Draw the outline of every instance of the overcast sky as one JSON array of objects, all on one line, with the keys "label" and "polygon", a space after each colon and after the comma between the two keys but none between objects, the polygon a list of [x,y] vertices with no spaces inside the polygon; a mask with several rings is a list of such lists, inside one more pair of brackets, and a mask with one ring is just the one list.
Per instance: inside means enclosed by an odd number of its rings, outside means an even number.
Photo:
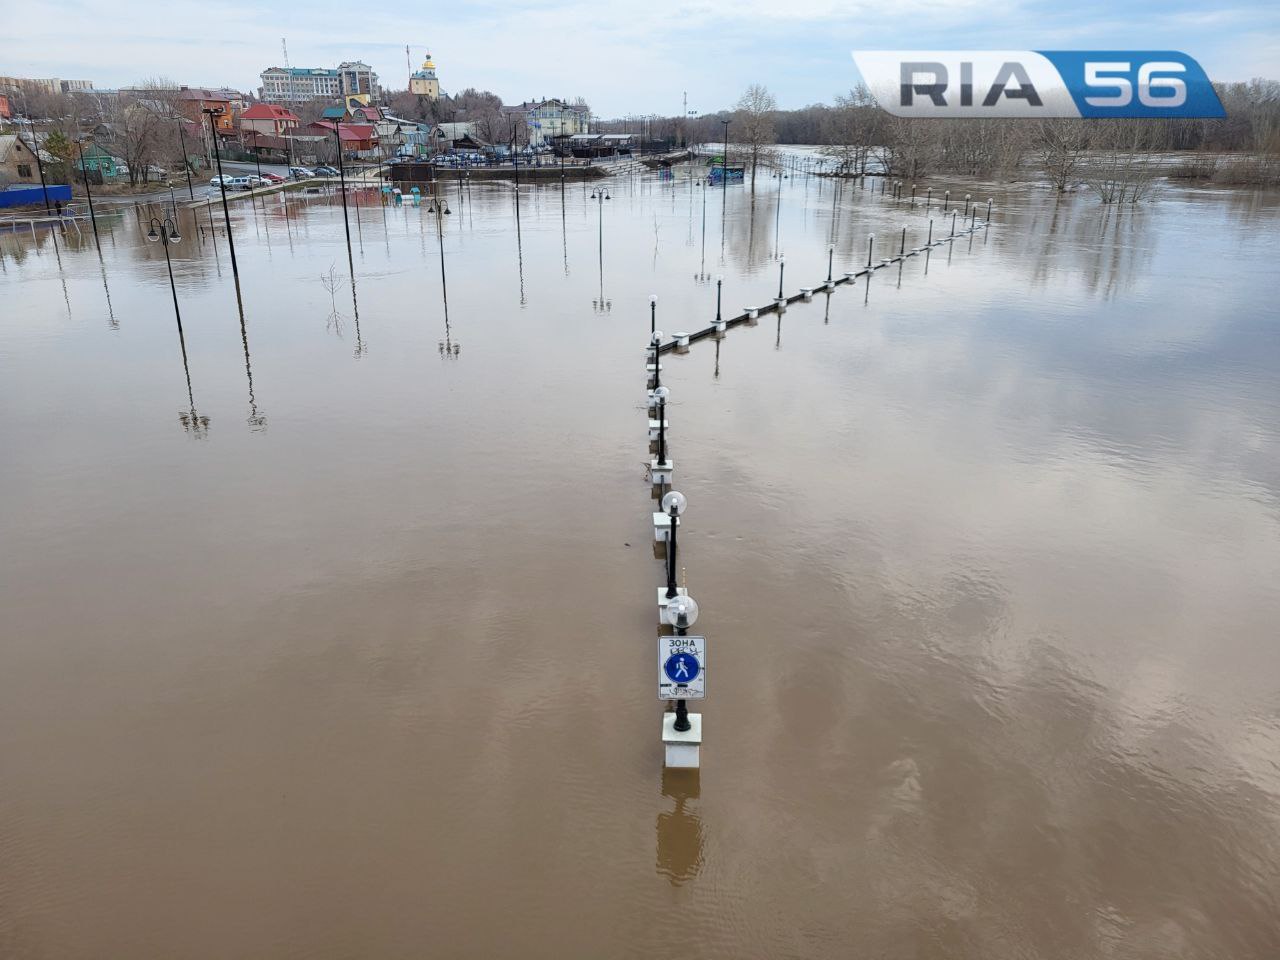
[{"label": "overcast sky", "polygon": [[386,88],[407,87],[405,44],[410,46],[415,68],[430,48],[446,93],[472,86],[497,92],[506,102],[553,96],[583,96],[601,117],[641,113],[678,114],[686,90],[690,109],[706,112],[731,105],[749,82],[765,83],[785,108],[830,100],[856,83],[851,49],[1176,49],[1199,59],[1212,80],[1280,79],[1280,2],[1248,2],[1216,7],[1177,0],[1082,0],[1016,0],[1003,4],[961,0],[697,0],[686,3],[495,0],[449,5],[331,3],[327,0],[167,0],[163,2],[59,0],[5,0],[0,45],[0,75],[87,79],[107,89],[158,76],[189,85],[228,86],[254,93],[262,68],[282,64],[280,37],[287,37],[291,65],[332,67],[344,59],[372,64]]}]

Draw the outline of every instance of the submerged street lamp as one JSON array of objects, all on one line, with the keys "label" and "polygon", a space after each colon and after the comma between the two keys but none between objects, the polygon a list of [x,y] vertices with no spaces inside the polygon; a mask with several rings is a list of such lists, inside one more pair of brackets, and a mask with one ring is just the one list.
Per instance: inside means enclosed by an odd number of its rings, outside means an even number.
[{"label": "submerged street lamp", "polygon": [[185,134],[184,129],[185,119],[177,116],[176,121],[178,125],[178,129],[182,153],[183,165],[186,176],[189,192],[189,198],[194,201],[194,193],[191,175],[191,167],[185,143]]},{"label": "submerged street lamp", "polygon": [[784,299],[783,286],[783,278],[785,267],[785,258],[780,256],[779,261],[780,272],[779,273],[779,285],[777,297],[779,300]]},{"label": "submerged street lamp", "polygon": [[611,198],[606,188],[602,186],[597,189],[593,189],[590,198],[597,201],[598,209],[598,264],[601,290],[600,295],[600,302],[603,309],[605,303],[603,293],[603,202]]},{"label": "submerged street lamp", "polygon": [[99,254],[101,254],[101,250],[91,190],[83,152],[83,138],[77,138],[76,143],[79,153],[82,175],[84,180],[88,204],[95,241]]},{"label": "submerged street lamp", "polygon": [[665,596],[670,601],[678,596],[676,581],[677,562],[676,558],[677,548],[677,519],[687,509],[687,500],[682,493],[672,490],[665,494],[661,501],[662,510],[669,515],[671,521],[668,526],[667,547],[667,588]]},{"label": "submerged street lamp", "polygon": [[723,279],[723,275],[718,275],[716,279],[717,288],[716,311],[715,321],[718,325],[722,322],[721,311],[721,299]]},{"label": "submerged street lamp", "polygon": [[665,426],[666,422],[665,411],[665,404],[670,394],[669,388],[660,386],[654,389],[654,397],[657,402],[658,437],[657,463],[660,468],[667,463],[665,440]]},{"label": "submerged street lamp", "polygon": [[219,186],[224,216],[226,231],[234,277],[238,294],[239,290],[239,276],[226,192],[225,179],[221,165],[220,150],[216,129],[214,123],[214,117],[223,115],[223,108],[203,108],[201,112],[208,117],[210,133],[213,145],[218,172]]},{"label": "submerged street lamp", "polygon": [[340,180],[340,185],[346,241],[351,279],[354,285],[354,269],[350,238],[345,179],[345,170],[343,162],[343,154],[340,134],[341,118],[335,118],[334,126],[335,142]]},{"label": "submerged street lamp", "polygon": [[150,242],[161,242],[164,248],[166,262],[176,318],[180,326],[181,322],[180,312],[169,251],[169,244],[180,242],[181,237],[174,222],[169,218],[159,219],[152,217],[150,221],[150,229],[146,236]]}]

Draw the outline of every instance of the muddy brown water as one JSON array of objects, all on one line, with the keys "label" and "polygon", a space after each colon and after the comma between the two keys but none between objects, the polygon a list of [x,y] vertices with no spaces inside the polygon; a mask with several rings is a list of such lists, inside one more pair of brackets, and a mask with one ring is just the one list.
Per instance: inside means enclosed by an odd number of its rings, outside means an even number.
[{"label": "muddy brown water", "polygon": [[709,665],[701,775],[662,775],[653,598],[663,571],[651,552],[641,362],[652,292],[665,332],[706,326],[721,273],[727,313],[772,297],[783,252],[788,292],[825,278],[828,242],[840,273],[865,261],[868,231],[883,245],[923,242],[929,214],[803,176],[757,184],[757,198],[643,176],[615,179],[603,205],[578,185],[524,189],[518,225],[511,187],[450,184],[442,233],[450,304],[445,326],[436,220],[422,208],[381,209],[366,195],[352,224],[359,330],[354,317],[340,209],[326,199],[233,208],[246,322],[241,326],[221,224],[184,211],[173,265],[184,322],[180,346],[162,253],[132,212],[104,219],[101,259],[90,240],[0,234],[0,955],[18,958],[675,957],[1272,958],[1280,955],[1280,349],[1276,331],[1277,197],[1169,187],[1137,210],[1023,188],[997,192],[994,228],[933,253],[665,360],[677,484],[691,503],[680,542],[683,577],[701,605]]}]

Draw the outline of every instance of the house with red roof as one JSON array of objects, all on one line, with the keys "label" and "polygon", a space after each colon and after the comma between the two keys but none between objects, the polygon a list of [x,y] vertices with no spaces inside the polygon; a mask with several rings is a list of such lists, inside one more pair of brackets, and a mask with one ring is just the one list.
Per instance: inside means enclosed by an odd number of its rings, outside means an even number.
[{"label": "house with red roof", "polygon": [[323,135],[332,138],[336,127],[344,155],[362,155],[377,150],[379,140],[373,124],[342,123],[320,120],[309,125],[304,132]]},{"label": "house with red roof", "polygon": [[244,111],[240,116],[241,131],[277,137],[283,137],[300,125],[300,119],[287,108],[274,104],[256,103]]}]

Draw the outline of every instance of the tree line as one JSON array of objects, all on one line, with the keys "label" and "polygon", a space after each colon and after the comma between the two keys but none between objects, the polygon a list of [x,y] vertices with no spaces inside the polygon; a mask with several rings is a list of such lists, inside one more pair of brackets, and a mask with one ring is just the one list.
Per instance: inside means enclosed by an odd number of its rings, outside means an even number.
[{"label": "tree line", "polygon": [[665,124],[672,137],[694,143],[719,143],[728,129],[732,152],[745,158],[752,176],[773,143],[819,145],[835,173],[847,175],[881,174],[904,179],[946,174],[1009,180],[1033,174],[1045,176],[1061,192],[1080,185],[1094,188],[1106,202],[1140,199],[1151,180],[1160,175],[1234,183],[1280,183],[1280,84],[1274,80],[1215,85],[1227,115],[1220,119],[1131,120],[1031,119],[926,119],[893,117],[879,108],[863,85],[835,98],[833,104],[815,104],[795,110],[778,110],[766,88],[752,84],[732,110],[706,115],[683,123],[674,117]]}]

